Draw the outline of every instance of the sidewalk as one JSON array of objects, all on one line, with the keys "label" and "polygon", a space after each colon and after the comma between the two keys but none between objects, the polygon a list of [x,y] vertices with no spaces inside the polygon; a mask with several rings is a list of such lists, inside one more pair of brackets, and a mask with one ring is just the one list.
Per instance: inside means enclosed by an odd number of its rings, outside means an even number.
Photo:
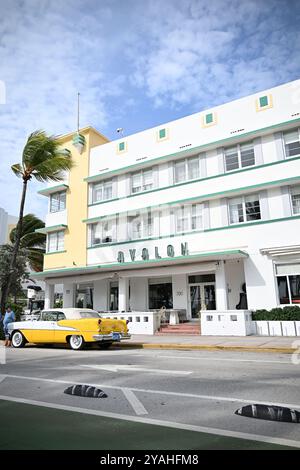
[{"label": "sidewalk", "polygon": [[213,350],[244,351],[261,352],[292,353],[299,349],[300,354],[300,337],[274,337],[252,336],[241,337],[225,336],[178,335],[132,335],[131,339],[115,346],[125,348],[158,349],[172,349],[195,350]]}]

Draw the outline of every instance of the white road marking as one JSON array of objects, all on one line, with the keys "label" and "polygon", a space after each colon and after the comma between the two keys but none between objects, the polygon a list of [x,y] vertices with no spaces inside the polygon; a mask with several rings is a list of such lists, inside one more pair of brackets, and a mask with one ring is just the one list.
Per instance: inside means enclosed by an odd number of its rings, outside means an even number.
[{"label": "white road marking", "polygon": [[6,379],[6,375],[0,375],[0,384],[2,382]]},{"label": "white road marking", "polygon": [[[131,391],[138,392],[174,396],[207,400],[218,401],[230,402],[245,403],[266,404],[267,403],[272,406],[279,406],[293,408],[300,408],[300,403],[296,404],[283,403],[279,402],[270,402],[266,397],[266,401],[262,401],[254,399],[246,399],[235,397],[227,397],[207,395],[196,394],[188,393],[174,392],[161,390],[145,389],[129,387]],[[6,377],[24,380],[28,380],[44,382],[56,383],[72,385],[82,385],[82,382],[70,381],[63,380],[57,379],[51,379],[36,377],[32,377],[15,375],[7,374]],[[99,384],[95,383],[90,383],[88,384],[96,387],[114,389],[122,391],[124,387],[120,386],[113,385],[109,385],[104,383]]]},{"label": "white road marking", "polygon": [[[65,349],[61,352],[66,353],[70,356],[72,356],[72,353],[76,353],[76,356],[82,355],[85,358],[90,358],[90,357],[94,358],[100,356],[109,356],[120,355],[124,356],[129,355],[133,355],[135,351],[94,351],[94,353],[87,353],[87,351],[77,351],[75,352],[71,350]],[[45,354],[33,359],[28,354],[27,358],[24,358],[24,349],[23,352],[22,359],[13,359],[7,358],[7,364],[22,362],[42,362],[45,360],[53,360],[61,358],[62,354],[53,355],[49,355]],[[17,349],[16,352],[20,352]],[[71,360],[74,357],[70,357]]]},{"label": "white road marking", "polygon": [[130,404],[137,415],[144,415],[149,413],[147,411],[141,402],[133,392],[132,390],[127,388],[123,388],[122,390],[126,398]]},{"label": "white road marking", "polygon": [[49,403],[33,400],[17,398],[13,398],[8,396],[0,395],[0,400],[4,400],[36,406],[85,414],[110,418],[127,421],[152,425],[157,426],[179,429],[221,436],[235,438],[259,442],[263,442],[291,447],[300,448],[300,442],[283,438],[275,438],[263,435],[258,435],[247,433],[214,428],[180,423],[143,417],[137,417],[121,414],[88,409]]},{"label": "white road marking", "polygon": [[226,358],[213,357],[209,357],[187,356],[174,356],[162,355],[158,355],[156,356],[160,358],[175,359],[189,359],[194,360],[196,359],[206,361],[206,360],[218,362],[220,361],[239,362],[267,363],[278,364],[284,364],[295,365],[290,361],[274,361],[270,360],[250,359]]},{"label": "white road marking", "polygon": [[99,370],[103,370],[111,372],[123,371],[142,372],[148,372],[166,375],[188,375],[192,374],[192,371],[165,370],[159,369],[152,369],[139,367],[128,365],[117,365],[106,364],[102,365],[80,365],[80,367],[85,367]]}]

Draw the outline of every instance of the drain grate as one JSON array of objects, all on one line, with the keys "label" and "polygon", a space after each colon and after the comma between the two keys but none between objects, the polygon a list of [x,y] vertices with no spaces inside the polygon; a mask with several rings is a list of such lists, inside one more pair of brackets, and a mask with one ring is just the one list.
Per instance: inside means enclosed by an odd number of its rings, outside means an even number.
[{"label": "drain grate", "polygon": [[84,397],[97,398],[106,398],[107,396],[102,390],[93,386],[85,385],[73,385],[64,390],[65,395],[66,394],[73,395]]}]

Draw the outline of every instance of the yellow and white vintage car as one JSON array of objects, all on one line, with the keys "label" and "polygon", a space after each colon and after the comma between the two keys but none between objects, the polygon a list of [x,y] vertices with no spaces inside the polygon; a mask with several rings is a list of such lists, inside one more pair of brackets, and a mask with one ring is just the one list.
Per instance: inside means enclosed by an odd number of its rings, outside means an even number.
[{"label": "yellow and white vintage car", "polygon": [[17,348],[21,348],[27,343],[68,343],[72,349],[77,350],[84,348],[85,344],[97,343],[101,348],[106,349],[114,342],[118,342],[124,339],[130,339],[126,320],[122,320],[101,318],[100,314],[92,309],[68,308],[43,310],[38,320],[31,320],[9,323],[8,328],[13,347]]}]

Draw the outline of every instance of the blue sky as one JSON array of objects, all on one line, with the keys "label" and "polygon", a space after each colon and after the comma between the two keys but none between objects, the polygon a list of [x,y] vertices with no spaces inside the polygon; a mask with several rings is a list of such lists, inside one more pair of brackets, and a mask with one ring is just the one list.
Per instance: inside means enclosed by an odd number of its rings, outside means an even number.
[{"label": "blue sky", "polygon": [[[116,129],[123,126],[126,135],[292,80],[300,78],[300,2],[294,0],[65,0],[0,0],[0,79],[6,86],[6,103],[0,98],[0,206],[16,216],[18,209],[21,183],[9,170],[11,164],[20,161],[23,146],[29,133],[36,129],[45,129],[48,133],[62,134],[76,129],[76,94],[81,92],[81,126],[92,125],[112,140],[117,138]],[[25,212],[33,212],[43,218],[46,211],[46,199],[35,194],[41,184],[31,183]]]}]

